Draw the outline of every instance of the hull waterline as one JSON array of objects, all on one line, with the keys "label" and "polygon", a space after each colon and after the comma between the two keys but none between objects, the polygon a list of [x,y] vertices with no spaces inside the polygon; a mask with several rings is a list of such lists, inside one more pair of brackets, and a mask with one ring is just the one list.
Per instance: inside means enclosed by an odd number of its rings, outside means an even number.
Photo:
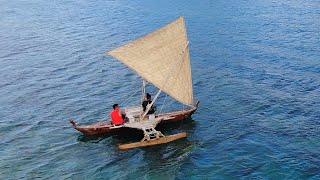
[{"label": "hull waterline", "polygon": [[[118,134],[127,133],[125,132],[129,130],[129,128],[125,127],[115,127],[109,123],[98,123],[90,125],[85,126],[81,126],[77,124],[74,120],[70,120],[71,125],[72,123],[73,128],[82,133],[86,136],[102,136]],[[186,119],[191,117],[192,114],[196,111],[198,106],[196,106],[188,110],[186,110],[178,111],[169,113],[161,114],[157,117],[164,117],[162,121],[158,124],[162,126],[171,123],[182,121]]]}]

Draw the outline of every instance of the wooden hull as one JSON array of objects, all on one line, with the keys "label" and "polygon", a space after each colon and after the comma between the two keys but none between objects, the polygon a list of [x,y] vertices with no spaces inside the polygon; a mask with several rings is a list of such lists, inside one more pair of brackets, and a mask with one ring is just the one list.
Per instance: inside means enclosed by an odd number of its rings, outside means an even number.
[{"label": "wooden hull", "polygon": [[152,146],[157,145],[168,143],[179,139],[185,138],[187,137],[187,133],[181,133],[177,134],[163,137],[160,138],[147,141],[138,142],[132,143],[127,144],[119,145],[119,149],[122,150],[127,150],[135,148],[144,147]]},{"label": "wooden hull", "polygon": [[[75,129],[82,133],[86,136],[103,136],[117,134],[121,134],[127,131],[130,131],[129,128],[123,127],[115,128],[113,125],[105,123],[98,123],[90,125],[84,126],[79,126],[75,121],[71,120],[70,122],[74,128]],[[169,123],[181,121],[190,117],[197,110],[197,106],[187,110],[179,111],[168,113],[158,115],[158,117],[164,117],[164,118],[160,123],[160,125],[163,125]]]}]

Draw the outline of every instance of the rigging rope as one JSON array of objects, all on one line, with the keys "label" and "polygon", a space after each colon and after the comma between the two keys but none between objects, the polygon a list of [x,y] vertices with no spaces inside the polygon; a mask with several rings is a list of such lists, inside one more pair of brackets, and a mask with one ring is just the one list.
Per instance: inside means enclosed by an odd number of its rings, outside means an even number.
[{"label": "rigging rope", "polygon": [[161,114],[165,103],[168,95],[166,94],[165,98],[162,105],[160,110],[159,113],[160,114]]},{"label": "rigging rope", "polygon": [[124,105],[125,104],[135,95],[142,90],[139,89],[138,90],[131,94],[129,97],[125,98],[121,101],[119,102],[121,102],[120,105]]}]

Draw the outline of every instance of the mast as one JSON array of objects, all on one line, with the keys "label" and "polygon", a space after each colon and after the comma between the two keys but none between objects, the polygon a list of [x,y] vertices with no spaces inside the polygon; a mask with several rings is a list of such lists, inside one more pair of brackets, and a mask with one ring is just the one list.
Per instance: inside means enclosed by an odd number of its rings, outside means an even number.
[{"label": "mast", "polygon": [[141,104],[143,103],[146,92],[145,88],[146,86],[146,82],[143,78],[142,85],[142,91]]}]

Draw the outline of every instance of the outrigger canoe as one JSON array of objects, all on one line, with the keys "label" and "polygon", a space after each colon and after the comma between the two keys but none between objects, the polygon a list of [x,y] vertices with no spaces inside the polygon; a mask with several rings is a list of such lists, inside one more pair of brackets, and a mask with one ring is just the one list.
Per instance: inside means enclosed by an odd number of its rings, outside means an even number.
[{"label": "outrigger canoe", "polygon": [[[96,123],[91,125],[78,125],[78,123],[74,120],[70,120],[70,122],[74,128],[75,129],[82,133],[86,136],[91,137],[96,137],[110,135],[116,134],[116,133],[122,131],[120,130],[126,127],[126,125],[125,124],[120,126],[115,126],[111,124],[111,120],[103,122]],[[167,113],[161,114],[159,114],[156,118],[162,119],[161,120],[160,124],[165,124],[178,122],[190,118],[193,113],[197,110],[198,105],[196,105],[196,106],[187,110],[184,110]]]},{"label": "outrigger canoe", "polygon": [[[107,54],[117,59],[133,71],[142,78],[142,97],[144,97],[146,90],[146,84],[149,83],[159,89],[152,101],[143,112],[140,106],[132,108],[126,108],[125,111],[129,121],[124,124],[116,127],[109,122],[98,123],[90,125],[78,125],[75,120],[69,120],[74,128],[87,136],[102,136],[112,134],[123,135],[123,129],[131,129],[143,132],[143,139],[139,142],[119,145],[119,149],[124,150],[140,147],[153,146],[170,142],[187,137],[187,133],[180,133],[173,135],[166,136],[156,129],[157,125],[181,121],[190,117],[198,109],[199,101],[194,101],[191,69],[189,49],[189,43],[184,18],[180,17],[179,19],[158,30],[132,42],[108,52]],[[175,111],[167,113],[156,112],[155,116],[147,115],[149,111],[156,101],[162,92],[168,95],[188,108],[179,111]]]}]

